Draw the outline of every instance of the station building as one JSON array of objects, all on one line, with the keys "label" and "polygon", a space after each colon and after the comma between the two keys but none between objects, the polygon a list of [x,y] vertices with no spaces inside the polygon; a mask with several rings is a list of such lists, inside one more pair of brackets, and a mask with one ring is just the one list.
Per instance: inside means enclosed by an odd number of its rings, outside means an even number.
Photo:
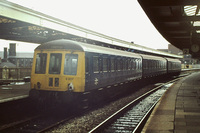
[{"label": "station building", "polygon": [[32,65],[33,57],[33,53],[23,52],[16,52],[16,43],[10,43],[10,47],[8,51],[7,48],[4,48],[4,51],[0,51],[1,62],[9,62],[15,65],[15,67],[26,68],[30,68]]},{"label": "station building", "polygon": [[31,72],[32,63],[33,59],[33,53],[29,53],[23,52],[17,53],[16,50],[16,44],[14,43],[10,43],[10,47],[8,51],[7,48],[4,48],[4,51],[0,51],[0,85],[2,81],[3,82],[9,82],[22,80],[24,78],[28,76],[30,76]]}]

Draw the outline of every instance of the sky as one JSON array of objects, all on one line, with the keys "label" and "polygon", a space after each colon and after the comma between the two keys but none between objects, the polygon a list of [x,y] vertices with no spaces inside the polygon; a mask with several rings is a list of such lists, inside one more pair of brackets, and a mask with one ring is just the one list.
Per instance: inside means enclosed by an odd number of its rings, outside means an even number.
[{"label": "sky", "polygon": [[[144,12],[137,0],[16,0],[8,0],[10,1],[32,9],[46,14],[63,20],[71,23],[94,31],[116,38],[130,42],[134,42],[136,44],[156,49],[166,49],[169,43],[169,42],[165,40],[162,36],[156,29],[150,21]],[[39,45],[30,45],[26,48],[26,43],[17,42],[17,51],[33,51],[34,47]],[[4,44],[7,45],[10,43],[8,41],[0,40],[6,43]],[[0,45],[1,47],[4,45]]]}]

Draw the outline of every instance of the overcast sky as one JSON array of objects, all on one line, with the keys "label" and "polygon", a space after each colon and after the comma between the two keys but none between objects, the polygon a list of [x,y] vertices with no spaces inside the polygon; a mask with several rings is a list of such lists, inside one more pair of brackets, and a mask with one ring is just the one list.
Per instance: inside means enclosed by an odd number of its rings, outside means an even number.
[{"label": "overcast sky", "polygon": [[[14,2],[32,9],[49,15],[66,21],[85,28],[107,35],[113,37],[124,40],[129,42],[133,42],[140,45],[156,49],[166,48],[169,43],[163,38],[150,21],[139,4],[137,0],[16,0],[8,0]],[[17,41],[17,51],[24,51],[25,49],[20,47],[21,43]]]}]

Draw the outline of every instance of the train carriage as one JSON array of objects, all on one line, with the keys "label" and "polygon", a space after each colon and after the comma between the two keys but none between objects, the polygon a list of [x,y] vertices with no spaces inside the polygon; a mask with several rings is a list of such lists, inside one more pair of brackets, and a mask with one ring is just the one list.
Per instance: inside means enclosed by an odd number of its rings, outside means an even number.
[{"label": "train carriage", "polygon": [[[86,86],[85,88],[87,92],[87,90],[96,89],[107,86],[132,80],[141,78],[142,74],[142,70],[141,65],[142,61],[141,57],[137,55],[132,53],[128,53],[120,50],[111,49],[92,45],[93,46],[90,46],[90,50],[86,49],[85,48],[86,60]],[[91,51],[91,47],[96,51]],[[135,66],[138,65],[137,67]]]},{"label": "train carriage", "polygon": [[181,71],[181,61],[177,59],[167,58],[166,57],[167,63],[167,73],[170,74],[179,74]]},{"label": "train carriage", "polygon": [[155,56],[147,55],[141,55],[143,59],[143,78],[148,77],[156,76],[164,74],[167,74],[167,62],[165,58]]}]

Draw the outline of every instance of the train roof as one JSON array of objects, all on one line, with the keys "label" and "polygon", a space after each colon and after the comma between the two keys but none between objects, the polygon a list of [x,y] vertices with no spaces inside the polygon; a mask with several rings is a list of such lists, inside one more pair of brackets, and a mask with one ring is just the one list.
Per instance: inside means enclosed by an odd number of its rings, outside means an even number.
[{"label": "train roof", "polygon": [[56,50],[63,49],[69,49],[73,51],[77,51],[90,52],[94,53],[107,54],[121,56],[125,56],[139,58],[147,59],[160,60],[166,61],[166,59],[169,61],[174,62],[180,61],[178,59],[166,58],[161,57],[157,56],[147,55],[142,54],[138,54],[130,52],[120,50],[111,48],[104,47],[90,44],[86,43],[80,42],[64,39],[59,39],[61,40],[56,40],[44,43],[44,44],[39,45],[36,49],[37,50],[54,49],[52,50],[58,49]]},{"label": "train roof", "polygon": [[155,60],[161,60],[166,61],[166,59],[162,57],[157,56],[147,55],[139,54],[141,55],[143,59],[147,59],[152,60],[150,59]]},{"label": "train roof", "polygon": [[81,42],[71,41],[73,40],[59,39],[61,40],[56,40],[45,43],[38,46],[35,50],[39,50],[52,49],[68,49],[76,51],[93,52],[93,53],[108,54],[112,55],[123,56],[134,57],[141,58],[141,56],[137,54],[125,51],[109,48],[95,45],[94,45]]},{"label": "train roof", "polygon": [[178,59],[168,58],[166,58],[168,61],[173,62],[182,62]]}]

